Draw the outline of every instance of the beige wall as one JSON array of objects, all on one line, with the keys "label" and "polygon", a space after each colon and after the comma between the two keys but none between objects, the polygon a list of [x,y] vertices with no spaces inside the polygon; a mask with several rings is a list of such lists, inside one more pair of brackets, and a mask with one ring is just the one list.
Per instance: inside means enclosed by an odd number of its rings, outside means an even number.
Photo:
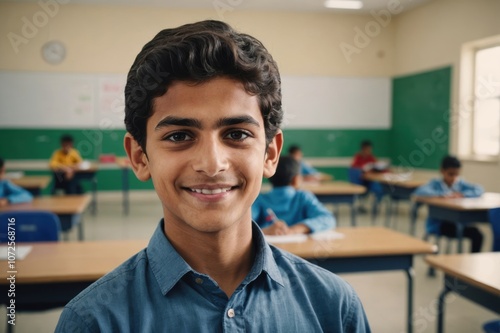
[{"label": "beige wall", "polygon": [[[500,34],[500,0],[437,0],[426,5],[398,16],[395,22],[395,64],[394,71],[396,75],[412,73],[449,65],[453,66],[452,91],[452,111],[463,113],[462,118],[467,116],[463,103],[459,103],[460,58],[462,45],[468,42]],[[468,180],[484,184],[487,190],[500,192],[500,164],[496,162],[476,162],[464,161],[464,175]],[[451,136],[451,151],[457,153],[458,132],[458,122],[452,121],[450,130]]]},{"label": "beige wall", "polygon": [[[17,55],[7,38],[0,39],[0,70],[54,71],[104,73],[126,73],[142,45],[161,29],[208,18],[220,19],[216,10],[190,10],[118,6],[82,5],[67,4],[59,7],[58,13],[51,18],[26,45],[20,43]],[[354,45],[355,27],[364,28],[367,22],[374,20],[371,16],[361,15],[340,15],[321,13],[273,12],[239,11],[236,7],[233,11],[224,13],[224,19],[240,30],[253,35],[262,40],[276,59],[283,74],[296,75],[367,76],[389,76],[392,71],[394,48],[393,43],[394,33],[392,25],[380,29],[380,33],[367,44],[359,53],[353,54],[351,63],[347,62],[339,46],[342,42]],[[43,9],[37,4],[22,4],[2,3],[0,7],[0,33],[5,37],[10,31],[22,36],[23,16],[32,22],[35,14]],[[67,58],[62,64],[55,66],[48,65],[41,60],[40,51],[43,43],[52,39],[58,39],[66,44],[68,52]]]}]

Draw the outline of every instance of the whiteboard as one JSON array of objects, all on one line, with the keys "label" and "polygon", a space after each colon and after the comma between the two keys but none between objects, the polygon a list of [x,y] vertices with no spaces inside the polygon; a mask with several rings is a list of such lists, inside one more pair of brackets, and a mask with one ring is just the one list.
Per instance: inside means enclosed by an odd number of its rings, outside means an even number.
[{"label": "whiteboard", "polygon": [[284,128],[340,128],[389,129],[391,125],[391,78],[324,77],[285,76],[282,80],[282,90],[283,108],[285,113]]},{"label": "whiteboard", "polygon": [[0,71],[0,126],[18,128],[100,128],[104,129],[123,128],[124,108],[124,98],[123,94],[126,78],[126,74],[85,74]]},{"label": "whiteboard", "polygon": [[[15,128],[91,128],[110,129],[123,128],[124,108],[124,88],[126,81],[126,74],[87,74],[65,73],[29,72],[0,71],[0,126]],[[283,108],[285,112],[284,128],[366,128],[385,129],[390,128],[391,117],[390,108],[391,83],[390,78],[328,77],[297,76],[282,76],[282,84]]]}]

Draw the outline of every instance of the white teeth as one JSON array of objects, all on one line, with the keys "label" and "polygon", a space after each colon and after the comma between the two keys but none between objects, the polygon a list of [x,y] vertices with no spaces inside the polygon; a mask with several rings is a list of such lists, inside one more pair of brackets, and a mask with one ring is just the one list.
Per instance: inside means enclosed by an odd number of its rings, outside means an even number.
[{"label": "white teeth", "polygon": [[209,189],[191,189],[191,191],[208,195],[217,194],[229,191],[231,188],[229,187],[227,188],[219,188],[211,190]]}]

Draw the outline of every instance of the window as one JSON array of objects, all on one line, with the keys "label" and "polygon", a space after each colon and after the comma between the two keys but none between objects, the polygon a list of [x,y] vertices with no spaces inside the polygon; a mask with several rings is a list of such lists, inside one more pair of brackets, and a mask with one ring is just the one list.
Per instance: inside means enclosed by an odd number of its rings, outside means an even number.
[{"label": "window", "polygon": [[477,160],[498,161],[500,157],[500,35],[464,44],[462,48],[460,74],[460,93],[459,104],[454,106],[452,117],[457,121],[452,123],[452,129],[456,127],[458,135],[458,153],[463,158]]},{"label": "window", "polygon": [[473,155],[489,156],[495,156],[499,155],[500,149],[500,46],[487,48],[478,50],[475,53],[474,80],[474,101],[472,139],[472,151]]}]

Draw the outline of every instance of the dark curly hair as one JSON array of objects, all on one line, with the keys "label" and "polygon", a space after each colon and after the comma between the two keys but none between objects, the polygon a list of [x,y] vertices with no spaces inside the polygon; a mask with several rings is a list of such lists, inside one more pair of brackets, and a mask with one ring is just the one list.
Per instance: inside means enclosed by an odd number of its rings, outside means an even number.
[{"label": "dark curly hair", "polygon": [[126,129],[144,150],[146,145],[146,124],[153,111],[154,99],[166,93],[170,85],[176,81],[183,81],[195,84],[206,82],[217,77],[229,77],[242,83],[247,93],[257,96],[265,127],[267,145],[276,134],[282,122],[283,116],[281,100],[281,81],[276,63],[261,42],[249,35],[238,33],[227,24],[219,21],[207,20],[160,31],[151,41],[146,44],[136,58],[128,74],[125,90],[125,121]]}]

